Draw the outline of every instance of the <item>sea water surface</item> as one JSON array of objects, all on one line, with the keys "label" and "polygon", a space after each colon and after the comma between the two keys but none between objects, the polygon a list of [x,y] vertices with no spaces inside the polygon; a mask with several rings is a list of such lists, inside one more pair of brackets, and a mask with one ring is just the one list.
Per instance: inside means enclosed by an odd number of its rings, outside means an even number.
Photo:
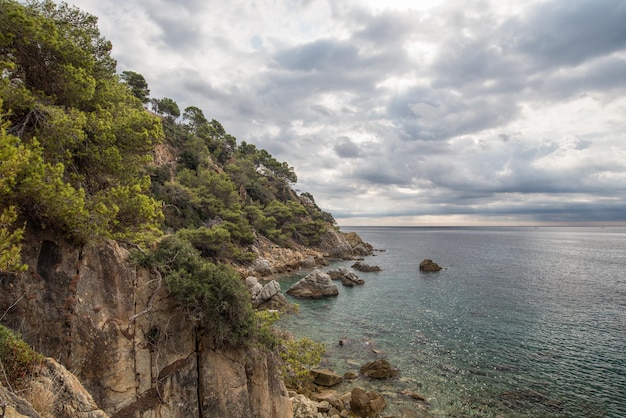
[{"label": "sea water surface", "polygon": [[[299,305],[299,313],[282,318],[279,327],[327,344],[327,353],[321,367],[329,367],[340,375],[376,358],[384,358],[400,369],[400,378],[379,382],[360,379],[352,383],[342,383],[338,391],[348,391],[355,385],[378,389],[389,403],[384,413],[411,416],[596,417],[626,417],[626,228],[608,228],[357,227],[342,227],[343,232],[354,231],[380,251],[364,260],[367,264],[380,266],[384,271],[376,273],[355,272],[367,282],[364,286],[348,288],[337,282],[340,296],[319,300],[289,299]],[[431,258],[446,269],[436,273],[420,273],[418,267],[423,258]],[[280,281],[284,291],[307,272]],[[427,399],[428,403],[412,400],[403,391],[417,392]],[[354,262],[340,261],[331,265],[350,267]]]}]

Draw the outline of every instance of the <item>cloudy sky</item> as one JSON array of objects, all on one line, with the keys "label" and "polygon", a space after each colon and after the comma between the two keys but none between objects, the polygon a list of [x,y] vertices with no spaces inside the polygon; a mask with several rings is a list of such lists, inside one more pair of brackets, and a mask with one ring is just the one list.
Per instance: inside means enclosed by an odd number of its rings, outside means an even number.
[{"label": "cloudy sky", "polygon": [[219,120],[239,141],[251,142],[294,167],[300,180],[295,188],[312,193],[321,207],[332,213],[341,225],[535,225],[585,222],[626,224],[626,1],[618,0],[222,0],[71,0],[67,2],[98,16],[101,33],[113,43],[119,71],[132,70],[143,74],[150,86],[152,98],[172,97],[182,109],[192,104],[201,108],[207,117]]}]

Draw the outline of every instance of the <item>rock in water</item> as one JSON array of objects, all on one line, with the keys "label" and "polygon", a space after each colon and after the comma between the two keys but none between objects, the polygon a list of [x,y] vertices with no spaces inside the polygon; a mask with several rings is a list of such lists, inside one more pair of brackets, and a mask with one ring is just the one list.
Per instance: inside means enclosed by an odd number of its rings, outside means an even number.
[{"label": "rock in water", "polygon": [[322,386],[331,387],[337,385],[343,381],[342,377],[330,370],[324,369],[315,369],[311,371],[311,375],[315,384]]},{"label": "rock in water", "polygon": [[425,259],[420,263],[419,270],[425,272],[436,272],[441,270],[443,268],[438,265],[438,264],[434,262],[430,259]]},{"label": "rock in water", "polygon": [[391,366],[391,364],[387,360],[381,359],[367,363],[360,368],[360,372],[365,376],[369,378],[378,379],[384,379],[394,377],[396,377],[399,373],[398,369]]},{"label": "rock in water", "polygon": [[287,293],[293,296],[303,298],[321,298],[327,296],[334,296],[338,295],[338,290],[337,286],[333,284],[330,276],[320,270],[315,270],[296,283],[289,289],[288,288]]},{"label": "rock in water", "polygon": [[378,266],[371,266],[365,263],[358,261],[351,266],[353,269],[363,272],[379,272],[383,270]]},{"label": "rock in water", "polygon": [[381,413],[386,406],[386,402],[380,393],[373,391],[368,392],[364,389],[360,387],[355,387],[351,393],[350,408],[353,413],[360,417],[374,417]]}]

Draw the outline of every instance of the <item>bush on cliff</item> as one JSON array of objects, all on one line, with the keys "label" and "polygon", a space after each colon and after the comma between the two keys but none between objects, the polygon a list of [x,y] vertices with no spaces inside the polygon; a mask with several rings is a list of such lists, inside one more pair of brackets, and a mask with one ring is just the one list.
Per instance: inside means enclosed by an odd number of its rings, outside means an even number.
[{"label": "bush on cliff", "polygon": [[174,234],[162,240],[155,250],[138,260],[142,265],[155,267],[160,271],[172,295],[188,312],[190,317],[199,321],[213,339],[214,344],[219,347],[228,346],[245,345],[253,338],[256,328],[253,310],[248,292],[238,273],[227,264],[213,264],[202,257],[200,253],[190,242]]},{"label": "bush on cliff", "polygon": [[282,373],[285,383],[288,387],[298,389],[306,386],[310,381],[310,370],[318,366],[326,350],[325,344],[313,341],[305,337],[295,340],[287,340],[283,341],[280,347],[279,352],[282,362]]},{"label": "bush on cliff", "polygon": [[26,379],[35,371],[35,368],[43,363],[44,357],[40,354],[36,352],[15,333],[2,325],[0,325],[0,383],[5,386],[14,389],[20,388],[26,383]]}]

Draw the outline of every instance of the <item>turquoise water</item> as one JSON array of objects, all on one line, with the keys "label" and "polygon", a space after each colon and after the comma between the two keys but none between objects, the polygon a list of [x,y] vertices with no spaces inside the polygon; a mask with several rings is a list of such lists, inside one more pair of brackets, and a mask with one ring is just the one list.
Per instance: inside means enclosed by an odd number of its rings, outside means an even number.
[{"label": "turquoise water", "polygon": [[[408,409],[421,416],[592,417],[626,417],[626,228],[425,228],[357,227],[343,228],[344,232],[354,231],[376,248],[385,251],[368,258],[364,262],[384,268],[380,273],[356,273],[367,281],[363,287],[345,288],[338,281],[340,296],[321,300],[290,300],[299,304],[300,313],[282,318],[279,327],[327,343],[327,354],[323,364],[340,374],[357,370],[364,362],[383,357],[401,370],[400,379],[372,383],[359,378],[354,384],[343,383],[339,390],[349,390],[354,385],[373,387],[384,393],[389,405],[384,413],[399,414]],[[446,268],[438,273],[420,273],[417,268],[423,258],[429,258]],[[402,394],[403,389],[417,392],[429,400],[428,404],[415,401]],[[299,278],[294,276],[280,281],[284,291]],[[331,267],[350,266],[353,262],[339,261]]]}]

